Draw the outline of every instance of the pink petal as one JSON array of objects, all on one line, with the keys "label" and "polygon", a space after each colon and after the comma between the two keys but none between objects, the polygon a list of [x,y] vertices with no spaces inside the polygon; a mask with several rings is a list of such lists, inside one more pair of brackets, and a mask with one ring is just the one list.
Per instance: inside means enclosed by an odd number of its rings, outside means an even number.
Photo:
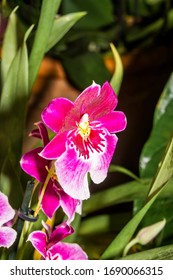
[{"label": "pink petal", "polygon": [[112,88],[108,82],[105,82],[102,87],[102,88],[97,84],[93,82],[93,84],[84,90],[79,96],[74,103],[75,112],[79,112],[82,117],[86,112],[89,116],[90,121],[96,120],[98,118],[105,115],[114,110],[118,102],[118,100]]},{"label": "pink petal", "polygon": [[40,147],[29,152],[25,153],[22,157],[20,161],[21,168],[28,174],[33,177],[40,182],[44,182],[45,178],[46,178],[47,174],[46,166],[48,166],[48,160],[45,159],[39,156],[39,154],[42,150],[42,148]]},{"label": "pink petal", "polygon": [[1,192],[0,193],[0,226],[9,221],[14,217],[15,213],[15,212],[9,203],[8,200],[7,196]]},{"label": "pink petal", "polygon": [[105,136],[106,144],[105,149],[103,152],[99,153],[93,153],[92,158],[92,165],[90,171],[90,175],[93,182],[97,184],[102,182],[103,181],[104,181],[107,176],[108,169],[113,156],[117,141],[118,141],[118,138],[114,135],[106,134]]},{"label": "pink petal", "polygon": [[56,227],[55,229],[52,233],[49,240],[49,246],[50,248],[52,244],[54,245],[56,243],[60,241],[66,237],[70,235],[74,232],[74,229],[69,225],[65,222],[57,226]]},{"label": "pink petal", "polygon": [[79,205],[81,204],[80,201],[71,197],[62,190],[59,190],[60,199],[60,203],[62,208],[64,212],[67,216],[68,217],[68,221],[70,222],[74,219],[75,213],[75,212],[79,211]]},{"label": "pink petal", "polygon": [[55,100],[54,98],[44,110],[42,113],[42,119],[45,124],[52,130],[57,133],[58,133],[65,130],[65,118],[73,107],[73,103],[67,99],[63,98],[56,98]]},{"label": "pink petal", "polygon": [[126,117],[123,112],[119,111],[113,111],[108,114],[97,119],[97,121],[101,123],[101,127],[102,127],[106,128],[109,132],[114,133],[119,132],[125,129],[126,127],[127,122]]},{"label": "pink petal", "polygon": [[74,145],[73,147],[69,146],[65,153],[59,158],[57,160],[55,163],[56,175],[57,173],[59,183],[63,188],[66,193],[73,198],[81,200],[89,198],[90,194],[88,186],[87,174],[90,168],[90,161],[84,160],[83,157],[79,157],[77,152],[76,151]]},{"label": "pink petal", "polygon": [[8,227],[1,227],[0,230],[0,247],[5,247],[9,248],[14,242],[17,236],[17,232],[13,229]]},{"label": "pink petal", "polygon": [[41,139],[42,139],[44,147],[47,143],[48,145],[49,139],[47,129],[43,122],[39,122],[34,124],[38,126],[38,127],[39,128],[32,130],[30,134],[28,135],[34,137]]},{"label": "pink petal", "polygon": [[58,259],[58,258],[62,260],[87,260],[88,258],[87,254],[86,254],[78,244],[72,243],[71,244],[67,243],[59,242],[53,246],[48,250],[49,252],[50,259]]},{"label": "pink petal", "polygon": [[47,246],[46,241],[46,233],[45,233],[41,231],[35,231],[31,233],[28,238],[28,241],[30,241],[35,249],[45,258],[46,258],[46,244]]},{"label": "pink petal", "polygon": [[50,180],[47,186],[42,200],[41,207],[46,216],[51,219],[54,214],[59,207],[60,205],[59,195],[57,193],[57,189],[56,191],[57,186]]},{"label": "pink petal", "polygon": [[67,133],[68,132],[64,132],[64,133],[57,135],[50,141],[40,153],[39,155],[44,158],[49,159],[57,159],[61,154],[65,152],[66,148],[65,143],[66,145]]}]

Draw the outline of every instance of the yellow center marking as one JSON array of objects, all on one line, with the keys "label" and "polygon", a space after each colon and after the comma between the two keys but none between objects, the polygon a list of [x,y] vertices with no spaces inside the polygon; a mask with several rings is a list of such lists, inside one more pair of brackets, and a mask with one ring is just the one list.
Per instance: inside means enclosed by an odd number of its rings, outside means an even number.
[{"label": "yellow center marking", "polygon": [[89,119],[88,114],[84,114],[81,119],[79,124],[77,124],[78,128],[78,131],[81,136],[84,140],[86,140],[90,134],[91,130],[90,126],[89,125]]}]

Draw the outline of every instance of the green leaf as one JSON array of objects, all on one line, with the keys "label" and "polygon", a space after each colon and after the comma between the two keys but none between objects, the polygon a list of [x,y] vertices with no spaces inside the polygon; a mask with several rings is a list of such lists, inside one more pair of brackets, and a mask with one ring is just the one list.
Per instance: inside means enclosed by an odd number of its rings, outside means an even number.
[{"label": "green leaf", "polygon": [[2,153],[1,164],[1,168],[0,187],[3,192],[8,196],[12,206],[15,208],[19,207],[22,200],[23,193],[21,183],[19,178],[20,174],[20,170],[19,161],[21,156],[23,135],[24,127],[25,123],[26,105],[28,93],[28,57],[26,45],[26,41],[31,31],[32,27],[31,26],[25,34],[22,45],[18,50],[14,58],[11,63],[5,80],[3,86],[1,98],[0,109],[0,126],[1,134],[0,141],[2,147],[5,148],[6,146],[6,153]]},{"label": "green leaf", "polygon": [[168,142],[173,133],[173,109],[172,111],[173,105],[173,75],[172,73],[167,83],[159,100],[155,111],[154,118],[153,127],[150,136],[148,140],[145,144],[140,157],[140,173],[142,178],[149,178],[153,177],[158,167],[158,165],[163,155]]},{"label": "green leaf", "polygon": [[132,201],[137,198],[143,198],[145,197],[147,193],[149,188],[149,184],[144,184],[134,181],[127,183],[104,190],[98,192],[92,195],[89,200],[84,201],[83,204],[83,212],[84,214],[91,213],[98,210],[103,209],[107,207],[121,203],[126,202]]},{"label": "green leaf", "polygon": [[61,3],[61,0],[54,0],[46,1],[48,0],[43,0],[41,10],[40,16],[32,48],[29,60],[29,90],[30,92],[37,76],[42,60],[46,51],[47,45],[48,40],[49,42],[49,36],[50,36],[54,21],[56,14]]},{"label": "green leaf", "polygon": [[60,40],[70,29],[76,22],[84,16],[86,15],[86,12],[75,12],[77,13],[73,13],[62,16],[58,18],[54,21],[53,25],[49,38],[46,50],[47,53],[55,44],[57,44]]},{"label": "green leaf", "polygon": [[115,63],[115,70],[110,82],[111,84],[111,85],[118,96],[119,90],[120,90],[123,77],[123,66],[120,55],[119,54],[117,50],[113,44],[112,43],[110,44],[112,51]]},{"label": "green leaf", "polygon": [[151,196],[160,189],[161,185],[162,186],[172,177],[173,173],[173,137],[168,146],[166,150],[165,155],[160,165],[160,166],[151,186],[151,188],[149,192],[148,196]]},{"label": "green leaf", "polygon": [[[138,181],[133,181],[117,186],[106,189],[93,194],[92,195],[89,200],[84,201],[83,204],[83,211],[84,215],[103,209],[110,206],[116,205],[122,203],[129,202],[133,201],[137,199],[141,199],[143,201],[146,197],[151,185],[151,181],[146,180],[143,184]],[[170,179],[167,184],[167,186],[162,192],[160,195],[160,198],[168,198],[173,195],[173,179]]]},{"label": "green leaf", "polygon": [[0,106],[0,116],[1,114],[0,126],[4,134],[9,140],[10,138],[12,152],[16,155],[16,159],[18,160],[21,154],[23,132],[25,123],[26,105],[28,93],[28,55],[26,45],[26,41],[31,31],[33,26],[31,26],[24,36],[23,42],[22,46],[18,49],[17,53],[12,62],[9,68],[2,90]]},{"label": "green leaf", "polygon": [[84,235],[86,236],[92,234],[98,234],[116,232],[116,233],[128,222],[131,217],[131,213],[122,212],[122,213],[117,212],[117,213],[110,214],[98,215],[92,217],[84,218],[81,223],[79,230],[79,236]]},{"label": "green leaf", "polygon": [[80,11],[85,11],[87,12],[87,16],[80,21],[77,25],[77,28],[88,30],[89,29],[97,29],[107,25],[112,24],[114,19],[113,16],[113,6],[111,1],[109,0],[96,1],[90,0],[85,1],[77,0],[63,0],[62,3],[62,10],[64,14],[68,13]]},{"label": "green leaf", "polygon": [[18,8],[17,6],[12,12],[10,16],[9,16],[7,28],[4,36],[3,43],[2,47],[3,51],[2,59],[1,64],[1,76],[2,82],[3,84],[5,80],[9,69],[12,62],[17,52],[18,45],[17,38],[17,18],[16,13],[15,13]]},{"label": "green leaf", "polygon": [[141,183],[145,182],[138,177],[132,172],[126,168],[124,168],[124,167],[112,164],[111,164],[109,168],[109,172],[111,173],[112,172],[119,172],[124,174],[128,176],[137,181],[139,181],[139,183]]},{"label": "green leaf", "polygon": [[119,259],[122,260],[172,260],[173,258],[173,245],[166,245],[168,246],[164,246],[153,249],[148,250],[133,254],[131,254],[125,257]]}]

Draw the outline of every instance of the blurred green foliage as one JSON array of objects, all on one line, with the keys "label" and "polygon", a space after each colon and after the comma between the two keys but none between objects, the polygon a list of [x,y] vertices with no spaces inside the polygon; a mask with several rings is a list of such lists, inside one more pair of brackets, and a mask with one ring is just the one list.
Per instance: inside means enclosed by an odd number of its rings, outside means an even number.
[{"label": "blurred green foliage", "polygon": [[[108,0],[89,0],[85,1],[77,0],[63,0],[60,7],[58,14],[63,15],[74,12],[87,12],[86,16],[78,22],[66,36],[47,53],[49,55],[61,61],[71,82],[81,90],[94,80],[99,83],[103,83],[104,80],[110,80],[111,76],[103,61],[103,57],[105,53],[110,52],[110,43],[113,43],[121,54],[127,52],[136,47],[142,47],[164,41],[170,39],[173,32],[173,1],[171,0]],[[42,1],[40,0],[35,1],[31,0],[6,0],[12,9],[19,4],[18,14],[25,28],[34,23],[36,30]],[[32,35],[28,42],[31,47]]]}]

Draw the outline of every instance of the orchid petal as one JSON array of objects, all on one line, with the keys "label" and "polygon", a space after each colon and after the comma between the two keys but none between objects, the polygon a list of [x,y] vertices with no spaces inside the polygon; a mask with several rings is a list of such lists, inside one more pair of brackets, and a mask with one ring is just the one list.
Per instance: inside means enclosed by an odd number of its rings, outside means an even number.
[{"label": "orchid petal", "polygon": [[46,258],[46,244],[47,246],[46,239],[47,237],[45,232],[39,231],[35,231],[31,233],[28,238],[28,241],[30,241],[35,249],[45,258]]},{"label": "orchid petal", "polygon": [[54,98],[44,110],[42,113],[42,119],[45,124],[52,130],[56,133],[59,133],[59,131],[63,130],[63,129],[65,125],[64,120],[65,122],[65,118],[73,107],[74,106],[72,102],[65,98]]},{"label": "orchid petal", "polygon": [[67,136],[67,132],[64,132],[64,133],[57,135],[50,141],[40,153],[39,155],[44,158],[49,159],[55,159],[62,155],[61,154],[65,152],[66,147],[65,144]]},{"label": "orchid petal", "polygon": [[40,182],[44,182],[45,178],[46,178],[47,174],[46,166],[48,166],[48,161],[45,159],[39,156],[39,154],[42,150],[43,149],[39,147],[29,152],[25,153],[22,157],[20,161],[21,168],[28,174],[33,177]]},{"label": "orchid petal", "polygon": [[49,246],[51,246],[50,243],[54,244],[60,241],[66,237],[74,232],[73,228],[65,222],[57,226],[56,227],[54,231],[53,231],[50,237],[49,242]]},{"label": "orchid petal", "polygon": [[5,195],[1,192],[0,193],[0,226],[11,220],[14,216],[15,215],[15,211],[14,210],[9,203],[8,200],[7,196]]},{"label": "orchid petal", "polygon": [[78,244],[72,243],[70,244],[68,243],[59,242],[53,246],[48,250],[49,252],[50,259],[58,259],[58,258],[62,260],[87,260],[88,258],[87,254],[86,254]]},{"label": "orchid petal", "polygon": [[113,155],[118,139],[115,135],[111,135],[107,133],[105,136],[106,144],[105,150],[103,152],[99,153],[93,153],[92,158],[92,165],[90,171],[90,175],[93,182],[97,184],[100,183],[106,178],[108,170],[109,165],[112,159]]},{"label": "orchid petal", "polygon": [[4,226],[5,227],[1,227],[0,230],[0,247],[5,247],[9,248],[14,242],[17,236],[17,232],[12,228]]},{"label": "orchid petal", "polygon": [[79,200],[77,199],[75,199],[71,197],[62,190],[59,190],[60,199],[60,203],[62,208],[64,212],[68,217],[68,221],[70,222],[74,219],[75,213],[75,212],[79,211],[78,205],[81,204]]},{"label": "orchid petal", "polygon": [[82,117],[86,112],[89,116],[90,121],[96,120],[96,119],[109,113],[109,112],[114,110],[118,102],[118,100],[111,86],[108,82],[105,82],[102,87],[94,82],[93,83],[93,84],[84,90],[75,101],[74,104],[74,108],[75,112],[79,112]]},{"label": "orchid petal", "polygon": [[60,184],[63,188],[65,192],[73,198],[81,200],[89,198],[90,195],[88,185],[87,174],[89,170],[91,165],[90,161],[84,160],[83,157],[79,157],[74,147],[69,146],[65,153],[59,158],[57,159],[55,163],[55,167],[58,178]]},{"label": "orchid petal", "polygon": [[34,124],[38,126],[38,128],[33,130],[32,130],[30,134],[28,135],[34,137],[41,139],[42,139],[44,146],[48,144],[49,140],[47,129],[43,122],[41,122],[41,121]]},{"label": "orchid petal", "polygon": [[119,111],[113,111],[108,114],[97,119],[97,120],[101,125],[101,127],[103,127],[107,129],[110,133],[114,133],[119,132],[125,129],[126,127],[127,122],[126,117],[123,112]]},{"label": "orchid petal", "polygon": [[60,205],[59,195],[57,194],[56,185],[50,180],[47,186],[41,203],[41,207],[46,216],[51,219],[54,214],[59,207]]}]

